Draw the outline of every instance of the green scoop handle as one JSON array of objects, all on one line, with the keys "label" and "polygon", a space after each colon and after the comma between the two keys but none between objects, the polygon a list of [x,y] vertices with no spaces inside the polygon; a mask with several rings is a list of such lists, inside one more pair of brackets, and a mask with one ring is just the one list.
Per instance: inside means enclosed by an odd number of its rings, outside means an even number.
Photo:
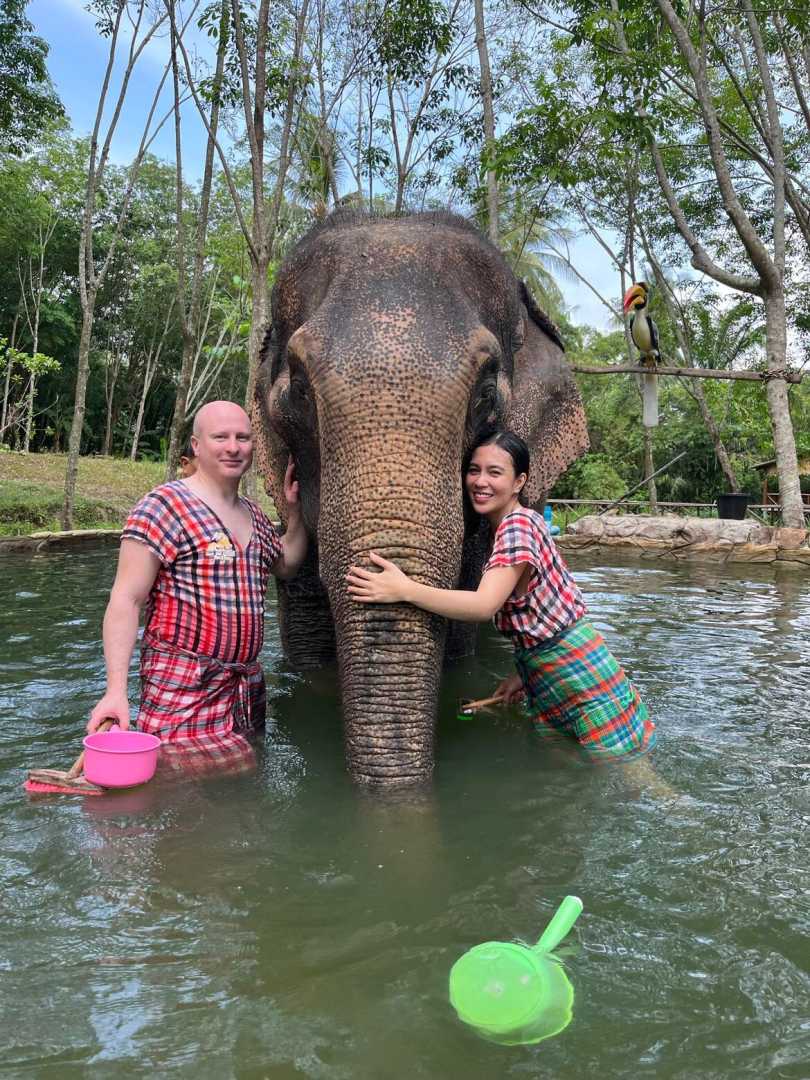
[{"label": "green scoop handle", "polygon": [[545,953],[553,951],[563,940],[570,931],[583,909],[583,903],[579,897],[572,895],[567,895],[563,900],[532,951],[538,953]]}]

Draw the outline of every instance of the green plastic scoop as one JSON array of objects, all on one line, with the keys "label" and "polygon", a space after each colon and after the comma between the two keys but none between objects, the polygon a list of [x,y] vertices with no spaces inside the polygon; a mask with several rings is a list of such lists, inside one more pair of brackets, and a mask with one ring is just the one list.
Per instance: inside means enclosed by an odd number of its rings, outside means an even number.
[{"label": "green plastic scoop", "polygon": [[569,895],[565,897],[536,945],[532,947],[503,942],[487,942],[470,949],[452,967],[449,980],[450,1000],[460,1019],[490,1040],[509,1045],[535,1043],[560,1033],[571,1021],[574,992],[561,964],[549,955],[568,934],[584,907],[579,897]]}]

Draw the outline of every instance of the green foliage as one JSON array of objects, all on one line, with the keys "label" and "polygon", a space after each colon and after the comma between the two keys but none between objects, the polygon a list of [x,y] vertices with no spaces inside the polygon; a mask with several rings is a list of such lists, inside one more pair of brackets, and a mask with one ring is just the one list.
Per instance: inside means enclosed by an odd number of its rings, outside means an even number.
[{"label": "green foliage", "polygon": [[371,64],[377,78],[383,80],[386,72],[398,82],[417,84],[426,80],[433,54],[445,55],[449,49],[453,33],[453,22],[447,7],[438,0],[377,0],[367,6],[366,17],[372,30]]},{"label": "green foliage", "polygon": [[604,500],[618,499],[627,489],[627,485],[606,456],[602,454],[588,454],[572,465],[555,488],[554,496],[558,498],[570,498]]},{"label": "green foliage", "polygon": [[[295,70],[290,56],[296,13],[280,4],[269,8],[265,168],[272,182],[288,91],[295,92],[296,110],[290,137],[291,155],[267,283],[301,234],[333,205],[460,210],[484,223],[483,169],[492,164],[499,178],[500,236],[504,256],[565,332],[569,361],[595,366],[627,361],[627,344],[618,318],[608,333],[572,325],[566,306],[569,244],[585,231],[605,242],[600,267],[578,267],[615,306],[628,277],[653,279],[644,248],[652,249],[673,284],[692,363],[708,367],[761,366],[764,359],[761,301],[711,292],[688,268],[691,254],[674,229],[648,155],[648,139],[654,134],[684,211],[711,255],[738,270],[745,262],[713,175],[704,126],[688,92],[688,73],[655,4],[618,0],[616,15],[607,0],[553,0],[541,10],[506,0],[485,10],[499,138],[490,159],[485,159],[480,84],[470,11],[444,0],[364,0],[348,5],[311,5],[304,66]],[[0,153],[0,335],[14,338],[16,353],[0,348],[0,377],[18,431],[32,366],[37,367],[33,449],[63,448],[71,417],[81,316],[76,269],[89,144],[42,122],[30,128],[24,154]],[[109,405],[113,453],[128,455],[147,375],[151,378],[140,434],[139,454],[159,461],[170,421],[182,349],[178,311],[174,164],[146,156],[96,310],[82,446],[90,454],[102,449]],[[252,281],[248,248],[217,160],[204,256],[199,345],[191,408],[214,396],[241,400],[245,394]],[[740,65],[736,35],[749,32],[732,8],[693,10],[693,30],[704,12],[711,34],[705,39],[707,71],[741,202],[765,237],[772,217],[768,176],[746,146],[767,157],[755,104],[762,85]],[[593,450],[561,479],[557,495],[613,498],[641,480],[643,453],[639,392],[635,376],[579,376]],[[237,15],[252,58],[258,37],[256,0],[204,0],[195,15],[202,43],[197,86],[204,100],[213,100],[213,52],[223,42],[225,75],[220,98],[231,176],[244,208],[252,205],[252,174],[243,129],[242,73],[234,40]],[[686,446],[690,453],[658,481],[661,498],[709,502],[724,485],[711,440],[687,385],[662,378],[653,456],[658,466]],[[702,388],[743,485],[757,493],[753,463],[773,456],[764,386],[704,381]],[[803,197],[807,193],[810,134],[791,91],[783,44],[801,61],[810,21],[801,4],[779,12],[754,4],[783,97],[786,156]],[[788,306],[792,357],[810,358],[810,308],[806,246],[795,223],[789,221]],[[113,152],[99,191],[93,219],[95,258],[106,258],[127,177]],[[39,237],[50,228],[36,359],[21,302],[20,278],[36,265]],[[800,452],[810,452],[810,387],[789,391]],[[677,362],[681,339],[657,290],[651,300],[665,356]],[[187,273],[191,277],[201,192],[191,183],[184,190]],[[100,35],[111,35],[118,12],[117,0],[91,0]],[[0,0],[0,27],[8,34],[8,11],[24,14],[23,0]],[[11,34],[37,48],[22,16]],[[41,48],[40,89],[49,93]]]},{"label": "green foliage", "polygon": [[25,14],[27,0],[0,0],[0,141],[10,153],[21,154],[42,128],[63,116],[63,108],[51,86],[46,67],[48,47],[43,39],[33,34],[33,27]]}]

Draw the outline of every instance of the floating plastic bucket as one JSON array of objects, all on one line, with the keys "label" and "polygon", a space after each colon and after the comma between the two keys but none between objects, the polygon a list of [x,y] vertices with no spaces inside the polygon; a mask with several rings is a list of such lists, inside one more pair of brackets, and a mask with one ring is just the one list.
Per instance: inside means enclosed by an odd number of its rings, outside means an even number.
[{"label": "floating plastic bucket", "polygon": [[582,909],[582,902],[574,895],[564,899],[537,945],[530,947],[514,943],[492,941],[476,946],[463,955],[452,967],[449,980],[450,1000],[459,1018],[489,1040],[507,1045],[536,1043],[560,1033],[571,1022],[574,991],[561,964],[549,954],[566,936]]},{"label": "floating plastic bucket", "polygon": [[156,736],[143,732],[115,729],[104,732],[99,732],[86,736],[83,741],[85,749],[84,774],[89,781],[100,786],[110,788],[122,788],[134,786],[148,782],[155,773],[160,742]]}]

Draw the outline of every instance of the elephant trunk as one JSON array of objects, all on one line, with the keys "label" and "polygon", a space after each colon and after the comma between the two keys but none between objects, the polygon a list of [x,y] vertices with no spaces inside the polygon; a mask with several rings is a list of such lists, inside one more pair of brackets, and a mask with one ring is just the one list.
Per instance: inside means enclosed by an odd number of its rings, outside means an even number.
[{"label": "elephant trunk", "polygon": [[338,654],[342,688],[347,756],[350,773],[360,782],[382,784],[413,784],[429,778],[432,770],[436,705],[444,642],[444,628],[442,621],[423,612],[400,605],[366,607],[356,606],[360,610],[348,612],[338,627]]},{"label": "elephant trunk", "polygon": [[384,784],[413,784],[428,778],[432,771],[436,710],[446,631],[445,620],[407,604],[368,605],[350,599],[344,577],[350,565],[370,566],[369,551],[390,559],[415,580],[441,588],[452,588],[458,580],[463,534],[462,500],[457,468],[447,466],[450,450],[443,448],[443,463],[427,461],[423,446],[417,481],[411,476],[390,477],[382,489],[363,480],[373,473],[375,439],[366,441],[364,453],[345,463],[339,453],[331,455],[323,476],[325,490],[332,491],[331,465],[340,479],[343,497],[332,502],[333,511],[326,520],[322,512],[320,531],[320,572],[328,591],[334,620],[344,713],[347,755],[350,772],[360,782]]}]

